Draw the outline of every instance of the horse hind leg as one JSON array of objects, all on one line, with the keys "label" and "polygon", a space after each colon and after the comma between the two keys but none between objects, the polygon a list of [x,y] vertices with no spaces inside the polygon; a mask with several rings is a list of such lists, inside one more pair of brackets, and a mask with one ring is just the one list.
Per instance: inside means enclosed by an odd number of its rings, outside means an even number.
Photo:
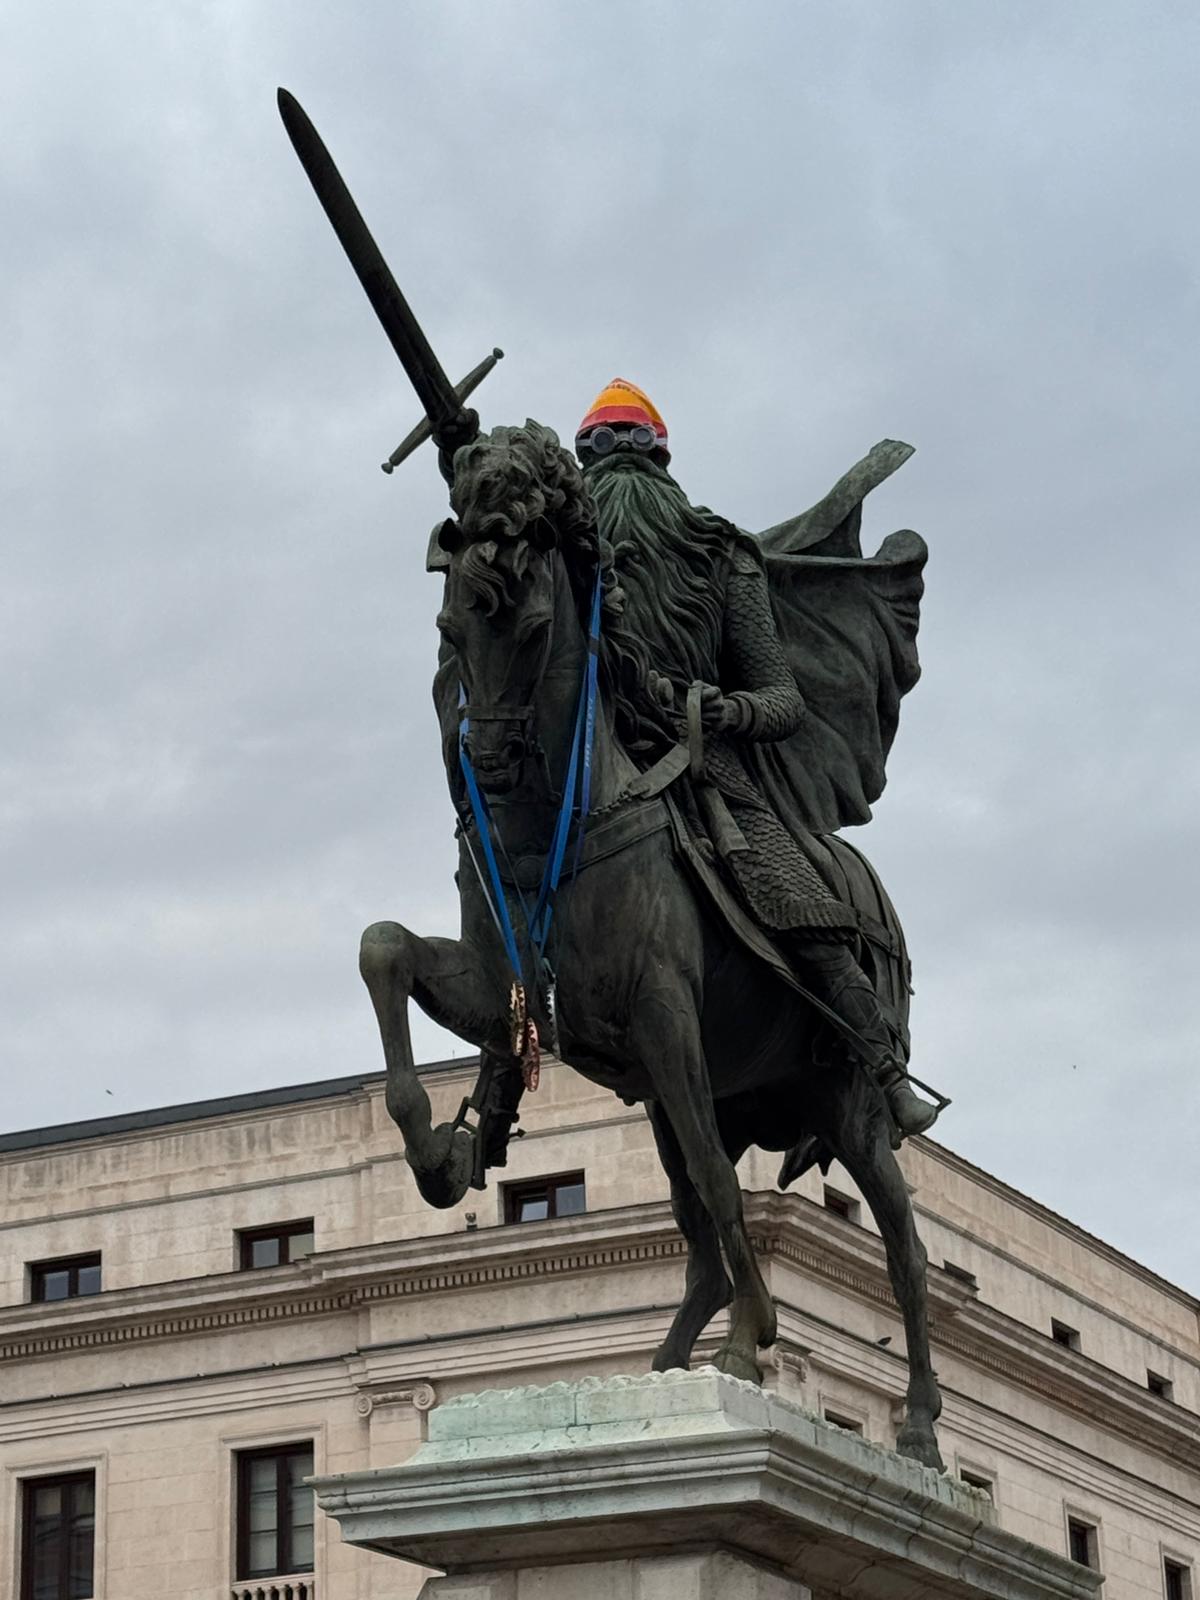
[{"label": "horse hind leg", "polygon": [[666,1337],[656,1352],[652,1364],[655,1370],[688,1369],[695,1342],[715,1314],[729,1304],[734,1294],[723,1262],[717,1230],[688,1175],[687,1168],[671,1123],[661,1105],[652,1102],[647,1109],[662,1164],[670,1183],[673,1214],[688,1250],[685,1292]]},{"label": "horse hind leg", "polygon": [[632,1034],[637,1056],[651,1072],[655,1099],[671,1125],[690,1182],[717,1235],[733,1290],[729,1333],[714,1363],[732,1376],[759,1382],[763,1379],[756,1352],[776,1342],[776,1315],[746,1231],[738,1177],[720,1136],[707,1075],[697,1014],[691,993],[640,997],[634,1014]]},{"label": "horse hind leg", "polygon": [[387,1073],[385,1099],[388,1111],[403,1133],[406,1156],[424,1200],[440,1209],[455,1205],[467,1190],[474,1172],[473,1136],[448,1122],[433,1127],[429,1098],[415,1068],[408,1017],[408,1002],[414,997],[429,1017],[479,1046],[500,1042],[495,1036],[505,1014],[505,1001],[472,946],[465,941],[426,939],[391,921],[368,926],[360,945],[360,970],[370,994],[380,1029]]},{"label": "horse hind leg", "polygon": [[858,1073],[854,1075],[826,1137],[864,1196],[884,1240],[890,1281],[904,1321],[909,1375],[906,1399],[906,1418],[897,1439],[897,1451],[935,1469],[944,1470],[934,1426],[943,1406],[931,1359],[927,1318],[926,1251],[917,1233],[909,1193],[893,1149],[883,1111]]}]

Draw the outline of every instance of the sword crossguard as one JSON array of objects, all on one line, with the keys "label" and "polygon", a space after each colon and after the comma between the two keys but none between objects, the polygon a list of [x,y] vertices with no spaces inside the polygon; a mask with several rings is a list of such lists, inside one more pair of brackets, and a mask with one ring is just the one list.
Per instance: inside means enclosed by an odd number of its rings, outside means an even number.
[{"label": "sword crossguard", "polygon": [[[464,407],[452,424],[439,430],[438,443],[441,449],[451,452],[463,443],[471,442],[478,432],[479,423],[478,414],[473,409]],[[380,466],[384,473],[389,474],[433,434],[433,427],[426,415],[410,432],[396,449]],[[498,347],[453,388],[460,401],[465,401],[505,354]]]}]

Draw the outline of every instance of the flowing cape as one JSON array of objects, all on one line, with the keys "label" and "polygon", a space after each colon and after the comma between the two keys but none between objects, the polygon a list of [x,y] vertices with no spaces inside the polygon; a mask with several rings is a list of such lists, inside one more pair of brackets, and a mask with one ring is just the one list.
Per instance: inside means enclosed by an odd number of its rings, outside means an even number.
[{"label": "flowing cape", "polygon": [[849,471],[820,503],[748,541],[764,560],[779,634],[809,711],[797,734],[776,744],[743,745],[742,750],[766,797],[784,822],[819,834],[866,822],[885,784],[885,762],[897,729],[900,699],[916,684],[920,671],[916,643],[927,546],[917,533],[906,530],[890,534],[873,558],[863,557],[859,540],[863,499],[913,454],[911,445],[883,440]]}]

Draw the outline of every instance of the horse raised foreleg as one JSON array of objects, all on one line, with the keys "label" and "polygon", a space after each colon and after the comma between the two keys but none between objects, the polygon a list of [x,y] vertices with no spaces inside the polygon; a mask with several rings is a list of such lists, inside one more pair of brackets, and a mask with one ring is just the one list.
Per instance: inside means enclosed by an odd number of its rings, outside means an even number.
[{"label": "horse raised foreleg", "polygon": [[408,1023],[408,1002],[412,996],[432,1019],[477,1045],[499,1044],[507,1002],[494,978],[469,942],[421,938],[395,922],[379,922],[364,931],[360,951],[360,971],[368,987],[380,1027],[387,1074],[385,1097],[388,1112],[402,1131],[407,1159],[424,1200],[442,1209],[457,1203],[466,1191],[473,1173],[473,1137],[468,1131],[444,1122],[433,1128],[429,1098],[416,1072]]},{"label": "horse raised foreleg", "polygon": [[636,1053],[651,1075],[655,1099],[671,1125],[690,1180],[717,1233],[733,1288],[729,1335],[715,1358],[715,1364],[730,1375],[756,1382],[763,1380],[756,1352],[776,1342],[775,1310],[755,1259],[745,1227],[740,1188],[735,1168],[722,1144],[716,1120],[693,996],[686,991],[675,994],[639,994],[631,1026]]},{"label": "horse raised foreleg", "polygon": [[840,1127],[831,1142],[871,1208],[885,1245],[889,1275],[905,1326],[909,1375],[906,1403],[907,1416],[897,1441],[897,1452],[944,1471],[934,1426],[943,1406],[931,1360],[927,1319],[926,1252],[916,1230],[909,1194],[892,1148],[882,1107],[869,1103],[867,1092],[850,1092]]},{"label": "horse raised foreleg", "polygon": [[688,1247],[685,1293],[666,1337],[654,1355],[653,1368],[660,1371],[689,1367],[694,1343],[714,1315],[730,1303],[733,1293],[723,1262],[717,1231],[690,1178],[675,1133],[662,1106],[652,1102],[647,1108],[662,1164],[670,1183],[673,1215]]}]

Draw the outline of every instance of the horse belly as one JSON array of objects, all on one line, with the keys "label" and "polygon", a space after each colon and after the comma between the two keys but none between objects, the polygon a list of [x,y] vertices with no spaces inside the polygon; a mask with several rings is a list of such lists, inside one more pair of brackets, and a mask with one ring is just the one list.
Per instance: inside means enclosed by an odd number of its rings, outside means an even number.
[{"label": "horse belly", "polygon": [[776,1084],[784,1076],[798,1079],[812,1041],[812,1018],[798,997],[758,962],[748,960],[725,978],[706,984],[701,1034],[714,1099]]}]

